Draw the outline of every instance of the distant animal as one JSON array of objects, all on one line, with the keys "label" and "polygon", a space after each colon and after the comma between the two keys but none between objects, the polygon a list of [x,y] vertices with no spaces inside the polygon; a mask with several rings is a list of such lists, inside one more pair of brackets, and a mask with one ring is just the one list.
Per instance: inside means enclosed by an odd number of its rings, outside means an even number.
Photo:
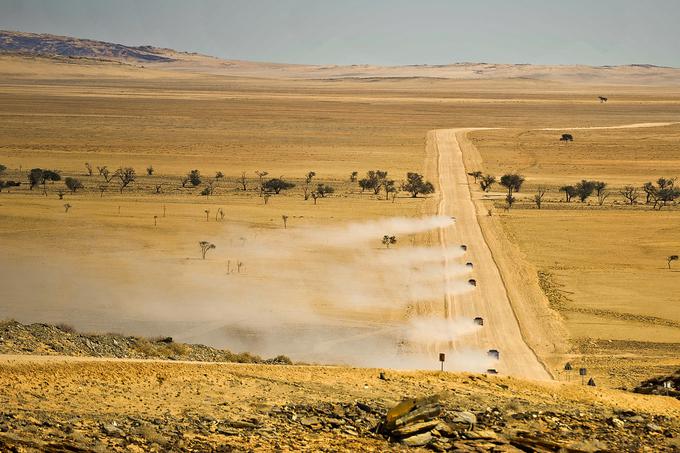
[{"label": "distant animal", "polygon": [[562,134],[560,141],[568,142],[573,141],[573,136],[570,134]]},{"label": "distant animal", "polygon": [[599,99],[601,103],[606,103],[608,101],[608,97],[598,96],[598,100]]}]

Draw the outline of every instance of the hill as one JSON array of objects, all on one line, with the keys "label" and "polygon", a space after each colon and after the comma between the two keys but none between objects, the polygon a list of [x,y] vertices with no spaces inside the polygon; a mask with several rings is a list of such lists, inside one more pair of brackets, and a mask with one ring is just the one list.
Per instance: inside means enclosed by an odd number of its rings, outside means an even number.
[{"label": "hill", "polygon": [[259,62],[225,59],[145,45],[132,46],[72,37],[0,30],[0,54],[55,58],[102,60],[129,64],[150,66],[171,71],[185,71],[228,76],[267,78],[336,80],[389,80],[420,79],[485,80],[530,80],[593,85],[607,84],[628,85],[680,85],[680,69],[643,64],[635,64],[616,66],[554,65],[506,64],[467,62],[434,65],[430,64],[383,66],[367,64],[347,65],[318,65]]},{"label": "hill", "polygon": [[7,31],[0,30],[0,53],[47,57],[84,58],[112,60],[131,62],[168,62],[174,59],[166,55],[167,49],[161,49],[150,46],[133,47],[100,41],[47,34],[41,34]]}]

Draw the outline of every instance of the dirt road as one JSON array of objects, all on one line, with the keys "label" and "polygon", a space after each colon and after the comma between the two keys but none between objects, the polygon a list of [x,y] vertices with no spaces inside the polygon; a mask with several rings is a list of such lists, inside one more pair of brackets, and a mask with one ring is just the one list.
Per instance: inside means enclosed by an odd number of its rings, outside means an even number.
[{"label": "dirt road", "polygon": [[473,263],[474,267],[472,277],[478,282],[475,291],[460,296],[448,297],[445,303],[445,315],[450,318],[464,317],[469,318],[480,317],[484,318],[484,328],[473,336],[466,336],[456,345],[456,349],[475,348],[486,350],[497,349],[501,354],[496,368],[498,372],[524,378],[543,380],[552,378],[535,354],[526,344],[511,305],[502,279],[497,266],[482,233],[477,217],[477,211],[472,199],[462,155],[456,136],[457,129],[431,131],[427,140],[436,150],[440,195],[438,214],[456,217],[456,226],[440,231],[441,246],[448,247],[464,243],[468,248],[464,259]]},{"label": "dirt road", "polygon": [[[478,316],[484,318],[484,327],[476,335],[463,337],[455,346],[458,350],[472,349],[497,349],[501,356],[495,368],[501,373],[532,379],[550,379],[551,375],[545,364],[528,344],[540,345],[543,352],[557,350],[560,339],[546,337],[564,334],[556,327],[554,317],[545,313],[545,307],[538,307],[537,297],[521,275],[508,275],[508,269],[501,275],[497,260],[502,259],[504,267],[510,267],[513,257],[504,250],[498,258],[493,255],[480,226],[480,221],[492,229],[486,209],[480,200],[473,201],[471,190],[459,139],[465,138],[465,133],[483,128],[430,130],[427,142],[429,156],[436,161],[436,172],[440,195],[437,212],[441,215],[449,215],[456,218],[456,226],[440,231],[440,242],[444,248],[465,243],[467,251],[464,261],[473,262],[474,270],[471,276],[478,283],[474,292],[444,299],[444,315],[449,318],[473,318]],[[664,126],[673,123],[640,123],[618,126],[578,128],[568,128],[569,130],[584,129],[620,129]],[[481,159],[476,152],[466,158],[481,169]],[[521,328],[518,318],[518,308],[521,312]],[[527,286],[513,289],[513,285]],[[509,293],[513,295],[513,304],[510,300]],[[517,273],[522,274],[519,264]]]}]

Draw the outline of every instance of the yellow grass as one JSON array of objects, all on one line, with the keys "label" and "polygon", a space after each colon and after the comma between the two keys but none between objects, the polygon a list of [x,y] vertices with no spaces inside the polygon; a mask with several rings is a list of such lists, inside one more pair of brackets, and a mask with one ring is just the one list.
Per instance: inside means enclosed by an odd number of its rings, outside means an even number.
[{"label": "yellow grass", "polygon": [[[83,276],[104,275],[117,281],[133,280],[129,257],[142,255],[186,269],[187,259],[198,258],[197,240],[211,239],[240,228],[263,232],[282,228],[281,215],[290,215],[290,225],[307,227],[398,215],[413,216],[434,211],[432,200],[398,198],[395,203],[378,200],[347,182],[350,172],[381,168],[400,181],[407,171],[424,172],[425,136],[430,129],[459,127],[501,127],[510,129],[476,132],[471,135],[484,160],[483,170],[497,175],[512,169],[527,175],[527,190],[547,184],[551,208],[539,211],[521,206],[502,218],[507,231],[527,257],[569,299],[563,313],[573,337],[680,342],[679,328],[662,322],[680,323],[676,294],[680,294],[680,274],[664,268],[666,255],[680,252],[680,209],[656,212],[640,208],[583,210],[559,205],[557,187],[585,178],[607,180],[613,188],[680,173],[679,126],[603,131],[573,131],[574,143],[559,143],[560,131],[535,131],[542,127],[601,126],[678,120],[680,109],[680,89],[659,87],[594,86],[526,80],[440,80],[436,79],[336,80],[283,80],[229,77],[104,64],[77,65],[0,56],[0,163],[10,167],[3,179],[22,179],[23,187],[0,193],[0,236],[6,261],[40,272],[41,266],[58,265]],[[55,193],[63,184],[47,185],[48,196],[25,187],[25,172],[32,167],[55,168],[86,183],[83,191],[59,201]],[[102,199],[97,191],[102,178],[85,176],[84,162],[107,167],[134,166],[140,176],[152,164],[158,176],[142,177],[120,195],[113,180]],[[293,180],[299,186],[288,194],[272,197],[266,207],[256,191],[238,192],[237,176],[246,171],[252,190],[257,184],[256,170]],[[73,280],[67,280],[58,295],[48,295],[35,307],[23,307],[25,318],[54,322],[67,321],[60,306],[79,291]],[[221,170],[227,176],[210,199],[199,196],[199,189],[180,188],[180,177],[195,167],[207,177]],[[122,296],[102,295],[91,315],[76,322],[78,328],[104,328]],[[312,169],[318,182],[330,183],[338,192],[316,205],[302,199],[301,178]],[[223,275],[226,260],[239,259],[218,248],[201,269],[208,275]],[[129,319],[107,328],[126,328],[148,335],[167,333],[161,328]],[[398,310],[360,315],[373,322],[395,319],[406,315]],[[27,291],[19,282],[8,282],[17,297]],[[225,222],[215,222],[214,215],[220,206],[226,213]],[[607,93],[611,102],[601,106],[595,96]],[[157,183],[164,184],[160,196],[153,193]],[[211,209],[210,220],[206,222],[204,209]],[[67,215],[62,204],[73,205]],[[614,193],[607,203],[619,200]]]}]

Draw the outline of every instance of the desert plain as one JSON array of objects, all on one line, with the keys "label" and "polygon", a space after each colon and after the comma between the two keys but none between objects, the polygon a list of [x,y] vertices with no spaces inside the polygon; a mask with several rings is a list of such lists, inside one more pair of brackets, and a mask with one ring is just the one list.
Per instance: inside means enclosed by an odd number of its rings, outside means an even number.
[{"label": "desert plain", "polygon": [[[592,68],[552,67],[527,75],[528,68],[506,66],[477,69],[303,67],[244,63],[225,65],[195,55],[173,64],[6,55],[0,57],[0,163],[7,167],[1,178],[23,183],[0,191],[1,294],[0,319],[68,325],[81,332],[159,337],[268,356],[287,355],[294,361],[322,365],[429,370],[422,392],[440,391],[438,352],[448,353],[447,371],[498,372],[506,377],[483,377],[484,386],[519,389],[533,404],[543,391],[588,406],[602,400],[610,411],[621,389],[678,369],[680,355],[680,263],[667,263],[668,256],[680,253],[680,208],[675,202],[656,210],[644,200],[643,183],[680,174],[680,78],[668,68],[619,67],[593,77]],[[172,370],[172,364],[40,359],[2,358],[3,375],[83,366],[98,373],[138,373],[132,381]],[[267,390],[252,384],[238,402],[259,411],[267,393],[313,373],[320,381],[299,386],[330,386],[321,400],[351,398],[352,391],[338,388],[331,368],[297,366],[280,372]],[[393,196],[361,190],[356,181],[372,170],[384,170],[399,183],[415,171],[433,183],[435,193],[414,198],[402,190]],[[511,209],[506,208],[504,188],[497,184],[484,192],[469,173],[477,171],[496,176],[516,172],[526,179]],[[25,174],[32,168],[52,169],[82,182],[83,187],[71,194],[60,180],[29,188]],[[677,419],[676,399],[625,395],[625,404]],[[584,180],[606,181],[605,196],[567,202],[561,187]],[[96,168],[136,168],[137,180],[120,190],[116,177],[107,182]],[[364,398],[374,371],[337,368]],[[417,374],[395,374],[405,381],[390,391],[419,397]],[[564,372],[566,362],[587,369],[598,390],[581,386],[577,377]],[[262,180],[279,177],[296,185],[278,194],[262,194]],[[258,380],[266,369],[231,366],[223,373]],[[305,197],[307,173],[314,172],[309,188],[327,184],[335,190],[326,196]],[[30,411],[32,401],[3,394],[7,407]],[[631,205],[620,193],[629,184],[639,190],[637,202]],[[182,180],[194,168],[200,171],[203,181],[195,187]],[[182,364],[178,375],[194,376],[202,365]],[[467,374],[440,377],[458,390]],[[137,412],[124,403],[114,402],[110,411]],[[198,241],[215,244],[202,260]],[[500,360],[489,361],[486,349],[499,348]],[[396,234],[396,245],[381,244],[382,235]],[[445,262],[422,258],[437,249]],[[533,199],[538,190],[545,192],[540,210]],[[470,320],[477,315],[486,319],[481,329]],[[464,269],[467,259],[474,259],[475,270]],[[573,134],[573,142],[559,140],[563,133]],[[477,279],[477,288],[465,284],[469,277]],[[51,412],[66,407],[52,401]],[[123,448],[117,442],[97,448]],[[315,437],[306,448],[320,448]],[[211,180],[212,193],[201,195]],[[135,384],[130,392],[148,392]]]}]

